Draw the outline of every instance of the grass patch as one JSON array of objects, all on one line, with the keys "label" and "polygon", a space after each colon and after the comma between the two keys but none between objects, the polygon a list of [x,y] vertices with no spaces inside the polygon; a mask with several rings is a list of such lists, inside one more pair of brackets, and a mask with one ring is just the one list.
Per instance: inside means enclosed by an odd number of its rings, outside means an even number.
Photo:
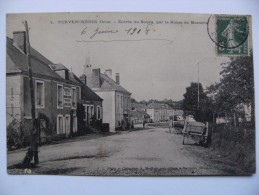
[{"label": "grass patch", "polygon": [[213,130],[211,146],[213,150],[218,153],[232,161],[232,162],[237,163],[240,168],[247,172],[251,173],[255,173],[256,168],[255,153],[255,130],[254,126],[250,125],[234,127],[229,125],[216,125]]}]

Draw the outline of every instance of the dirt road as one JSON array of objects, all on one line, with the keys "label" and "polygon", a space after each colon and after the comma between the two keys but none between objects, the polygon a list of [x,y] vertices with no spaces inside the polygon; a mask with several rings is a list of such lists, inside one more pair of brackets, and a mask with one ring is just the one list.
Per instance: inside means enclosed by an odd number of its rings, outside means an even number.
[{"label": "dirt road", "polygon": [[[143,175],[147,176],[156,175],[222,175],[245,174],[236,168],[234,164],[223,159],[219,156],[210,154],[210,149],[195,145],[190,142],[190,145],[182,145],[182,136],[174,133],[170,134],[166,128],[149,128],[149,129],[127,132],[110,136],[99,137],[91,139],[84,137],[77,137],[67,142],[54,145],[46,145],[41,147],[39,155],[40,163],[37,167],[31,169],[31,174],[52,174],[75,175]],[[25,154],[25,150],[9,152],[7,157],[8,161],[8,167],[19,163]],[[10,174],[24,173],[23,170],[12,169],[8,169]]]}]

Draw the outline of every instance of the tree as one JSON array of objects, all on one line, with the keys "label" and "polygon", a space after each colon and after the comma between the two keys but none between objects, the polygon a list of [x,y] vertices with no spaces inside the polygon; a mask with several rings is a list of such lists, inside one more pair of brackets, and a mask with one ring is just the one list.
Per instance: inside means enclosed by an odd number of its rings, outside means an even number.
[{"label": "tree", "polygon": [[[191,83],[191,85],[190,86],[186,88],[186,93],[183,95],[184,97],[182,104],[182,107],[185,113],[191,112],[194,113],[194,116],[197,121],[211,121],[212,115],[212,113],[209,106],[209,100],[206,94],[205,94],[202,86],[200,82],[198,87],[198,83]],[[198,89],[199,87],[199,95],[198,93]]]},{"label": "tree", "polygon": [[[199,98],[198,97],[198,83],[196,83],[192,82],[190,86],[186,88],[186,93],[182,96],[184,96],[183,102],[182,104],[183,110],[189,111],[193,111],[197,110],[200,106],[201,105],[203,104],[207,97],[203,90],[201,83],[199,83]],[[199,103],[198,100],[199,99]]]},{"label": "tree", "polygon": [[131,103],[137,103],[136,99],[132,98],[131,99]]},{"label": "tree", "polygon": [[231,113],[236,112],[237,108],[242,104],[251,105],[251,115],[252,123],[254,120],[254,82],[253,59],[253,54],[251,51],[250,56],[243,56],[231,57],[228,63],[221,64],[223,69],[220,73],[222,77],[219,83],[212,84],[208,89],[209,93],[215,93],[215,102],[217,111],[223,111],[227,113]]}]

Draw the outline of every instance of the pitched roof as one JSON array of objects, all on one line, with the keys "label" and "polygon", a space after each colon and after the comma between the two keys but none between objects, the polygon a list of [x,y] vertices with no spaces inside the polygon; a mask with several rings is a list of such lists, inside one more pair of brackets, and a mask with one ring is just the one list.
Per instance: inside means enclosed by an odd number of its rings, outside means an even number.
[{"label": "pitched roof", "polygon": [[88,87],[82,83],[82,82],[73,72],[69,71],[69,79],[71,79],[73,81],[78,83],[81,87],[81,92],[82,98],[83,100],[96,101],[102,101],[104,100],[100,97]]},{"label": "pitched roof", "polygon": [[144,115],[144,118],[150,118],[150,115],[148,114],[144,111],[138,111],[133,110],[129,111],[129,114],[134,117],[143,117]]},{"label": "pitched roof", "polygon": [[161,109],[161,105],[163,105],[161,103],[151,102],[153,103],[149,103],[147,106],[147,109]]},{"label": "pitched roof", "polygon": [[102,101],[104,100],[100,97],[88,87],[86,85],[82,85],[81,87],[82,99],[93,101]]},{"label": "pitched roof", "polygon": [[[82,83],[78,77],[71,72],[69,71],[69,80],[64,79],[55,72],[55,70],[68,70],[63,64],[55,64],[39,53],[38,51],[31,47],[31,60],[32,70],[33,74],[41,77],[45,77],[54,79],[63,82],[75,84],[81,86],[82,98],[82,99],[89,100],[102,101],[102,98],[101,98],[89,88]],[[28,74],[28,67],[27,56],[19,49],[15,46],[13,44],[13,39],[7,37],[7,56],[6,73],[21,73]]]},{"label": "pitched roof", "polygon": [[166,109],[173,109],[173,107],[167,104],[164,105],[168,108]]},{"label": "pitched roof", "polygon": [[132,94],[120,85],[116,83],[113,79],[110,78],[106,75],[101,73],[100,76],[100,89],[103,90],[112,90],[121,92],[129,94]]},{"label": "pitched roof", "polygon": [[68,70],[63,64],[59,63],[57,64],[52,64],[48,65],[52,68],[51,69],[56,71],[57,70]]},{"label": "pitched roof", "polygon": [[[7,37],[7,43],[6,41],[7,47],[6,46],[7,52],[7,56],[6,73],[18,73],[16,72],[24,73],[28,73],[28,67],[27,56],[19,49],[15,46],[13,44],[13,39]],[[53,63],[51,61],[46,58],[33,48],[31,47],[30,52],[31,50],[31,62],[32,70],[33,74],[38,75],[40,75],[44,77],[55,78],[53,79],[64,80],[48,66]]]},{"label": "pitched roof", "polygon": [[135,103],[131,103],[131,107],[136,109],[139,108],[145,109],[146,108],[146,104],[139,103],[133,102]]},{"label": "pitched roof", "polygon": [[144,118],[150,118],[150,115],[144,111],[137,111],[139,114],[144,115]]},{"label": "pitched roof", "polygon": [[170,105],[162,103],[152,102],[148,104],[146,108],[149,109],[173,109]]}]

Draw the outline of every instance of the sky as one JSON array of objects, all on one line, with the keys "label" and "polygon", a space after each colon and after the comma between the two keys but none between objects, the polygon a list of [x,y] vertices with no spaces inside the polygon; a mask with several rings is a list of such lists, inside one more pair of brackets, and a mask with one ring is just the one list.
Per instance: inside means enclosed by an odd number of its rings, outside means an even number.
[{"label": "sky", "polygon": [[[210,15],[190,14],[161,14],[125,13],[121,14],[89,13],[63,13],[55,14],[15,14],[7,15],[7,37],[13,38],[12,31],[18,31],[25,30],[23,21],[27,20],[29,27],[30,42],[33,47],[54,63],[61,63],[74,72],[78,76],[82,75],[87,56],[89,58],[93,68],[100,68],[102,73],[107,69],[112,69],[112,74],[114,79],[116,73],[120,73],[120,81],[122,86],[132,93],[132,97],[139,101],[143,100],[156,99],[160,100],[167,99],[172,99],[176,101],[183,99],[183,95],[190,82],[197,82],[198,78],[198,65],[199,67],[199,80],[205,88],[214,83],[219,81],[220,77],[221,63],[226,62],[229,58],[222,56],[217,56],[215,44],[208,35],[207,27],[206,23]],[[215,27],[212,24],[210,31],[213,31]],[[79,23],[70,23],[76,19]],[[193,20],[196,24],[191,24]]]}]

